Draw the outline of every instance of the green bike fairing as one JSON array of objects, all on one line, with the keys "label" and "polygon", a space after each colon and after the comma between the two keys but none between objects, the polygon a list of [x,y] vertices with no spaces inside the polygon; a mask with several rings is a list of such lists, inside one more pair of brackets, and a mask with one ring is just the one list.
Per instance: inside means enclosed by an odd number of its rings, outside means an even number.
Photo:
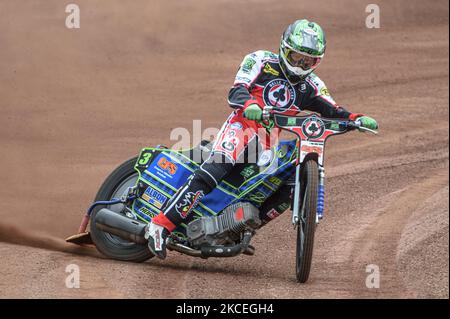
[{"label": "green bike fairing", "polygon": [[[184,223],[177,228],[174,233],[185,239],[186,224],[195,218],[203,216],[213,216],[218,214],[229,205],[239,202],[249,202],[259,208],[266,199],[276,192],[283,182],[293,174],[295,167],[292,163],[296,147],[295,139],[288,141],[282,141],[271,149],[271,157],[264,163],[238,163],[230,174],[210,193],[205,196]],[[145,222],[150,222],[152,217],[156,216],[175,193],[186,181],[201,164],[191,159],[192,149],[178,151],[161,148],[143,148],[136,162],[135,168],[139,175],[137,183],[141,185],[141,196],[133,202],[132,209],[139,219]]]}]

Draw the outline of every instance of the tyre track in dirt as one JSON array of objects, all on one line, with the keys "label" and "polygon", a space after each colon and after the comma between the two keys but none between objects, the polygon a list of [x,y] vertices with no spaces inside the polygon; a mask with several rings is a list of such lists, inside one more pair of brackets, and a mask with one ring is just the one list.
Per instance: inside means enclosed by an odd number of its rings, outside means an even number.
[{"label": "tyre track in dirt", "polygon": [[412,213],[400,239],[396,257],[397,267],[397,271],[403,282],[409,291],[414,292],[414,297],[425,298],[432,298],[435,296],[440,296],[447,299],[449,295],[448,289],[441,284],[449,281],[449,274],[441,269],[448,269],[449,265],[449,254],[448,250],[449,238],[449,187],[448,185],[427,199],[417,210]]},{"label": "tyre track in dirt", "polygon": [[[348,153],[354,153],[365,149],[369,147],[377,152],[383,151],[386,152],[386,145],[389,144],[390,150],[389,154],[394,154],[397,152],[403,152],[409,150],[412,152],[416,152],[419,145],[422,149],[441,149],[447,147],[448,149],[449,139],[449,125],[447,123],[442,125],[431,128],[417,129],[412,132],[399,132],[386,135],[381,131],[378,136],[370,136],[370,133],[365,133],[366,137],[356,143],[348,143],[335,148],[331,147],[325,151],[327,156],[335,157],[340,160],[347,160],[345,156]],[[359,156],[365,155],[360,153]],[[333,142],[333,138],[329,141]]]},{"label": "tyre track in dirt", "polygon": [[362,161],[357,161],[337,166],[330,167],[327,171],[327,176],[330,178],[354,174],[358,174],[363,172],[376,171],[385,168],[393,168],[397,166],[428,162],[441,162],[449,158],[448,149],[446,149],[422,153],[417,153],[404,155],[381,157],[371,161],[366,160]]},{"label": "tyre track in dirt", "polygon": [[[380,271],[380,289],[372,289],[375,294],[379,294],[385,298],[396,297],[406,298],[417,297],[416,292],[408,291],[397,271],[397,254],[400,248],[399,243],[404,229],[411,215],[425,202],[434,195],[449,185],[447,172],[440,170],[429,172],[430,177],[423,181],[411,185],[404,189],[396,191],[392,199],[387,203],[379,202],[379,209],[373,212],[373,218],[367,227],[357,229],[358,234],[352,238],[349,238],[353,244],[349,259],[353,261],[352,264],[355,269],[364,269],[364,266],[372,264],[378,265],[382,264]],[[355,283],[364,283],[368,273],[363,274],[360,271],[355,278]],[[399,295],[398,290],[405,291]],[[356,293],[354,297],[359,297]]]}]

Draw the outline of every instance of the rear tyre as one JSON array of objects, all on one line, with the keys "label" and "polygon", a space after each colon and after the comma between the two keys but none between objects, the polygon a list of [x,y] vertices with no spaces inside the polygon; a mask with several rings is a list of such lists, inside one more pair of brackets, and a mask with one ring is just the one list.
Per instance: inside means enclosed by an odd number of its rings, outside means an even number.
[{"label": "rear tyre", "polygon": [[[111,258],[125,261],[142,262],[154,256],[145,245],[140,245],[123,239],[119,237],[103,231],[97,228],[93,222],[97,213],[103,206],[98,206],[93,211],[91,215],[90,231],[92,239],[98,250],[103,254]],[[106,179],[100,188],[95,198],[95,201],[105,200],[109,200],[120,197],[128,187],[135,185],[138,178],[138,173],[133,169],[138,157],[135,157],[125,162],[115,169]],[[123,204],[105,206],[109,209],[118,213],[121,213],[123,209]]]},{"label": "rear tyre", "polygon": [[318,184],[319,180],[318,165],[316,161],[312,160],[307,160],[304,164],[304,168],[302,171],[301,180],[302,190],[301,194],[303,199],[300,208],[300,219],[297,228],[296,271],[297,282],[305,283],[309,277],[312,259],[316,221],[316,215],[318,195]]}]

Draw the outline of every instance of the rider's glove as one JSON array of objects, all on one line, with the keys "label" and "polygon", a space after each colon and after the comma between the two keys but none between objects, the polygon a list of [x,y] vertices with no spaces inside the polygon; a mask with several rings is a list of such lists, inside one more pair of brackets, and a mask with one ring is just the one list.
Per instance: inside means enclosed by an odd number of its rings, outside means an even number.
[{"label": "rider's glove", "polygon": [[367,116],[363,116],[356,119],[361,122],[361,126],[369,129],[374,130],[378,129],[378,125],[375,119],[372,118]]},{"label": "rider's glove", "polygon": [[253,104],[249,104],[245,109],[244,111],[244,115],[247,119],[252,120],[256,120],[254,121],[260,120],[262,119],[262,115],[263,113],[261,109],[258,104],[254,103]]}]

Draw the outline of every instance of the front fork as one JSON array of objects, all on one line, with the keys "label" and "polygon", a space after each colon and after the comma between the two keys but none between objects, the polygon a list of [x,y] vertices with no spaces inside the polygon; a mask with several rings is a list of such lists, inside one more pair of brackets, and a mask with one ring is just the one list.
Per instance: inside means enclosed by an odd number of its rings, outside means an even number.
[{"label": "front fork", "polygon": [[[305,206],[301,204],[300,199],[300,195],[301,183],[300,178],[301,166],[297,164],[295,176],[295,180],[293,196],[292,221],[294,227],[298,225],[301,213],[301,209]],[[325,191],[324,186],[325,174],[325,170],[323,166],[319,165],[319,174],[318,193],[318,197],[316,213],[316,223],[318,224],[323,217],[324,207],[324,199]]]},{"label": "front fork", "polygon": [[297,165],[296,168],[294,192],[294,196],[293,200],[294,200],[293,204],[292,213],[292,223],[294,226],[298,225],[299,221],[300,211],[300,186],[301,188],[300,181],[300,169],[301,171],[300,165]]},{"label": "front fork", "polygon": [[319,165],[319,174],[318,195],[317,207],[316,220],[317,225],[322,218],[323,218],[324,210],[324,202],[325,190],[324,186],[325,176],[325,171],[324,167]]}]

